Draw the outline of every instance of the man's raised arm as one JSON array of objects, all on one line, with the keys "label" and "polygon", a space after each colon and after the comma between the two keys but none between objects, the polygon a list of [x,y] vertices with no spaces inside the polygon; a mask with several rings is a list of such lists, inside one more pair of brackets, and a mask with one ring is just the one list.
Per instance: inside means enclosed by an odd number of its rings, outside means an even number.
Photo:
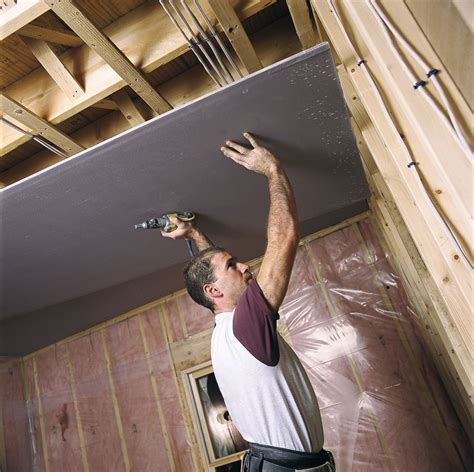
[{"label": "man's raised arm", "polygon": [[252,150],[231,141],[226,142],[226,147],[220,148],[224,154],[248,169],[266,176],[268,180],[270,199],[270,204],[267,231],[267,246],[257,278],[259,284],[268,302],[275,311],[279,309],[287,290],[293,264],[295,257],[299,239],[297,212],[294,196],[290,183],[278,159],[266,149],[258,145],[254,138],[248,133],[243,133],[252,145]]}]

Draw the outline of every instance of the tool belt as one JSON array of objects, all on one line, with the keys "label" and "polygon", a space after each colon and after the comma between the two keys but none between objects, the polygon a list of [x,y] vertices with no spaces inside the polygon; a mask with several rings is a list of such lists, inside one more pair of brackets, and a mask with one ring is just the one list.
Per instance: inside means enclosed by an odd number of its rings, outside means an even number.
[{"label": "tool belt", "polygon": [[331,472],[335,471],[335,466],[333,457],[331,453],[323,449],[317,453],[308,453],[250,443],[250,449],[243,461],[243,470],[246,472],[309,472]]}]

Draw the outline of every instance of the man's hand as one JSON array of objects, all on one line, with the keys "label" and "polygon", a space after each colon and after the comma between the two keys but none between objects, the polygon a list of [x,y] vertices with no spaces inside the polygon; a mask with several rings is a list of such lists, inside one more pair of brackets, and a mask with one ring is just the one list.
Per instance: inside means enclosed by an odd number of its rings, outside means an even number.
[{"label": "man's hand", "polygon": [[161,230],[161,233],[163,237],[174,239],[186,239],[193,240],[194,238],[195,226],[190,222],[185,222],[176,217],[173,215],[169,217],[171,222],[178,227],[173,231],[168,233]]},{"label": "man's hand", "polygon": [[162,236],[168,238],[176,240],[192,240],[196,245],[199,251],[201,251],[210,247],[213,247],[214,245],[207,236],[194,226],[193,222],[185,222],[181,220],[175,216],[170,216],[170,221],[176,225],[177,229],[169,233],[167,233],[162,230],[161,231]]},{"label": "man's hand", "polygon": [[276,170],[279,168],[279,161],[272,153],[265,148],[258,145],[255,139],[247,132],[242,135],[250,142],[253,150],[232,141],[226,141],[226,147],[220,147],[223,154],[243,166],[250,170],[268,177]]}]

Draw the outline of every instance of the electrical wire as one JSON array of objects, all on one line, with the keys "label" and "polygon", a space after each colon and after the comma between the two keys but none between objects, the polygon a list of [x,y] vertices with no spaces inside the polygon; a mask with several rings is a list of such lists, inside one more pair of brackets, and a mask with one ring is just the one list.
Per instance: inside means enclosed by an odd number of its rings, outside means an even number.
[{"label": "electrical wire", "polygon": [[392,50],[407,74],[414,83],[418,81],[409,68],[399,55],[393,42],[386,30],[388,29],[426,73],[427,78],[432,82],[448,114],[450,121],[448,121],[446,117],[423,87],[421,87],[421,92],[443,121],[448,124],[450,130],[454,129],[455,134],[464,152],[469,159],[473,159],[472,151],[461,129],[438,78],[436,73],[429,73],[436,70],[430,67],[393,25],[374,0],[367,0],[367,3],[373,12],[378,21],[384,26],[383,30]]},{"label": "electrical wire", "polygon": [[326,0],[330,10],[334,13],[334,17],[339,27],[342,34],[353,53],[357,64],[361,69],[363,73],[371,84],[378,102],[382,111],[388,122],[393,127],[397,142],[404,151],[404,153],[407,158],[407,166],[413,169],[417,177],[415,180],[422,191],[422,194],[429,205],[434,211],[434,213],[440,222],[445,226],[462,255],[464,263],[472,269],[474,267],[467,256],[462,245],[449,225],[440,213],[436,205],[432,200],[428,191],[424,184],[416,165],[412,165],[415,163],[411,156],[409,151],[395,127],[382,97],[375,82],[366,66],[366,61],[361,58],[350,39],[335,7],[332,0]]}]

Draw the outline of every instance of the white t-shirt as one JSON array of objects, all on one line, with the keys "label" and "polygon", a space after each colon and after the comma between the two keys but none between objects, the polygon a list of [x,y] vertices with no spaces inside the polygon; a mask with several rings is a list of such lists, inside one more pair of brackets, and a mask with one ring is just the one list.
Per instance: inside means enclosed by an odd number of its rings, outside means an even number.
[{"label": "white t-shirt", "polygon": [[252,280],[233,311],[218,314],[215,318],[216,324],[212,335],[211,354],[214,373],[228,410],[236,427],[246,441],[263,445],[283,448],[304,452],[319,452],[323,446],[324,438],[318,403],[309,379],[301,363],[295,353],[277,332],[276,325],[278,314],[273,313],[257,282]]}]

